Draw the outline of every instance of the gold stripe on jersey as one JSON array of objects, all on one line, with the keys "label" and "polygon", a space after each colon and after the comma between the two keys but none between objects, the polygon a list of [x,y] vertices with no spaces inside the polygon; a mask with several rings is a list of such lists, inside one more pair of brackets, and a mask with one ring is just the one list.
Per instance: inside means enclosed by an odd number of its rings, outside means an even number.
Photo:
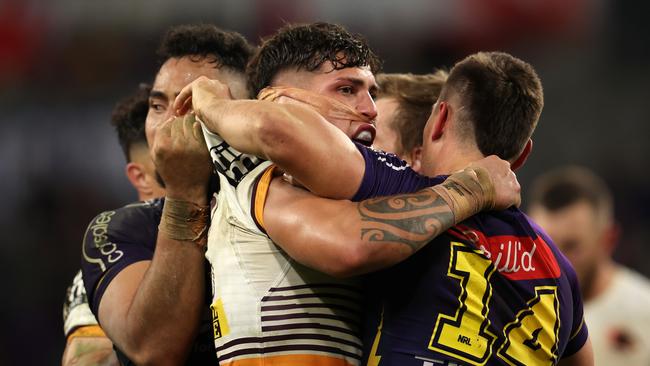
[{"label": "gold stripe on jersey", "polygon": [[266,170],[261,176],[258,181],[255,189],[253,193],[254,197],[253,202],[254,206],[252,212],[253,210],[253,218],[257,224],[262,230],[266,231],[263,216],[264,205],[267,197],[271,182],[274,176],[274,172],[278,166],[272,165],[266,169]]},{"label": "gold stripe on jersey", "polygon": [[102,337],[106,337],[106,335],[99,325],[91,325],[87,326],[77,327],[67,338],[68,344],[73,338]]}]

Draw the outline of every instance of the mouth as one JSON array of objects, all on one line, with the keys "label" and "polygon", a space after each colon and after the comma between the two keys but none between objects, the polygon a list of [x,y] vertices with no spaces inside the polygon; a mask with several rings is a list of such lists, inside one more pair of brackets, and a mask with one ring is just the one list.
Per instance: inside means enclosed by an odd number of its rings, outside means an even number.
[{"label": "mouth", "polygon": [[370,147],[374,141],[376,133],[375,127],[371,124],[364,123],[359,127],[351,137],[352,140],[356,142],[365,146]]}]

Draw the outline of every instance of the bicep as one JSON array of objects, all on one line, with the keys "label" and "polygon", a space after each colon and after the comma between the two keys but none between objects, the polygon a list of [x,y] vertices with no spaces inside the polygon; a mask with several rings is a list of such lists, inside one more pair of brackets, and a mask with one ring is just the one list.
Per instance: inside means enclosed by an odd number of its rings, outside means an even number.
[{"label": "bicep", "polygon": [[98,318],[103,330],[118,344],[127,338],[125,330],[127,321],[127,315],[136,293],[145,274],[151,263],[150,259],[130,264],[117,273],[108,285],[99,303]]},{"label": "bicep", "polygon": [[264,221],[269,237],[293,258],[303,264],[329,274],[335,275],[340,273],[345,265],[345,260],[354,249],[353,241],[358,235],[358,217],[355,204],[345,200],[333,200],[321,198],[303,190],[292,186],[276,178],[271,184],[264,208]]}]

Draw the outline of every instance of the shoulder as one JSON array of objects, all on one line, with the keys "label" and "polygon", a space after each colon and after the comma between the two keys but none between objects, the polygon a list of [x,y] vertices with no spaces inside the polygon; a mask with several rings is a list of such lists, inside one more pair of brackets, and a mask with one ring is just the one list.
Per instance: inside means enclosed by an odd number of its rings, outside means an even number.
[{"label": "shoulder", "polygon": [[139,236],[147,234],[151,234],[151,231],[157,231],[157,226],[160,220],[164,199],[161,198],[142,202],[133,203],[114,210],[105,211],[99,214],[92,219],[86,231],[85,238],[85,243],[96,247],[100,246],[108,241],[111,237],[115,236],[119,237],[132,235]]},{"label": "shoulder", "polygon": [[130,204],[115,210],[104,211],[91,220],[83,238],[82,255],[82,263],[83,281],[91,308],[96,315],[98,303],[106,287],[119,272],[131,264],[139,261],[150,260],[153,256],[155,248],[164,199],[156,199],[147,201]]},{"label": "shoulder", "polygon": [[402,171],[406,170],[410,168],[407,162],[401,159],[396,155],[392,153],[386,152],[369,147],[364,146],[355,142],[356,147],[360,151],[366,162],[366,164],[370,163],[374,164],[379,167],[383,166],[387,169],[391,169],[397,171]]},{"label": "shoulder", "polygon": [[413,193],[421,189],[440,183],[444,179],[424,177],[416,172],[404,161],[395,155],[356,144],[356,146],[364,157],[365,165],[364,175],[358,190],[351,200],[358,201],[373,197],[409,193]]},{"label": "shoulder", "polygon": [[619,265],[617,268],[617,272],[614,278],[615,278],[616,287],[622,290],[625,289],[629,292],[634,294],[635,299],[650,305],[650,279],[649,279],[633,269]]}]

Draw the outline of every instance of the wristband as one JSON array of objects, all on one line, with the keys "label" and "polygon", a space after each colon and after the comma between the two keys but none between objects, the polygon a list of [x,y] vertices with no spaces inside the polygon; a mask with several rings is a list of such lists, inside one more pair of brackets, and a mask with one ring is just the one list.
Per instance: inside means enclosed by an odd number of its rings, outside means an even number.
[{"label": "wristband", "polygon": [[202,206],[191,202],[169,198],[165,198],[161,221],[159,225],[159,232],[164,233],[169,239],[192,242],[205,249],[207,242],[207,236],[209,220],[209,212],[210,206]]},{"label": "wristband", "polygon": [[475,214],[483,210],[489,210],[495,207],[495,190],[488,172],[482,168],[466,168],[465,170],[451,175],[441,184],[431,187],[450,207],[454,216],[454,222],[458,223]]}]

